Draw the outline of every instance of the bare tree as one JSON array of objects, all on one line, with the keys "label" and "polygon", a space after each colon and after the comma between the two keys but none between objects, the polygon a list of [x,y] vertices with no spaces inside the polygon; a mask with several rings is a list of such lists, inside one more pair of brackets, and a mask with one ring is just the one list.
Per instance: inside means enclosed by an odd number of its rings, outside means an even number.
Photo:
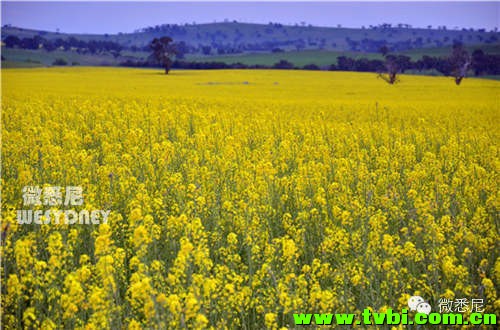
[{"label": "bare tree", "polygon": [[393,84],[399,81],[397,77],[397,75],[400,71],[400,66],[397,60],[397,57],[393,55],[386,55],[385,57],[386,59],[385,64],[386,72],[379,72],[378,77],[382,79],[390,84]]},{"label": "bare tree", "polygon": [[455,79],[456,85],[460,85],[461,81],[466,75],[468,69],[471,64],[471,58],[467,51],[460,42],[453,45],[453,50],[451,56],[449,57],[449,61],[452,67],[452,73]]}]

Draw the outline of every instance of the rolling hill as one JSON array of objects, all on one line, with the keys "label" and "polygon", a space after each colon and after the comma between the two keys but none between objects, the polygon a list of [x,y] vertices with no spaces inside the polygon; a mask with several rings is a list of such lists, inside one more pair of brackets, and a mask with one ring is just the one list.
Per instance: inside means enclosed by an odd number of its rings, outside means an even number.
[{"label": "rolling hill", "polygon": [[334,63],[336,58],[341,55],[359,58],[380,59],[378,52],[382,45],[387,45],[394,53],[405,54],[415,59],[423,55],[442,56],[449,54],[452,44],[458,40],[471,50],[480,48],[491,54],[500,54],[500,33],[492,31],[463,29],[459,30],[413,28],[403,24],[394,27],[386,24],[355,29],[339,27],[289,26],[275,23],[265,24],[253,24],[233,22],[177,25],[168,24],[140,29],[132,33],[106,34],[69,34],[56,32],[33,30],[9,26],[2,26],[2,41],[11,35],[19,39],[38,37],[53,43],[72,42],[108,42],[118,44],[122,49],[119,53],[105,52],[93,52],[72,47],[58,47],[49,51],[40,47],[36,49],[7,48],[2,46],[3,67],[18,66],[42,66],[51,65],[57,59],[62,59],[69,64],[82,65],[116,65],[127,60],[145,60],[147,56],[147,45],[153,38],[168,35],[184,49],[186,61],[220,61],[226,63],[234,63],[239,62],[250,65],[269,65],[283,59],[298,65],[312,64],[327,65]]}]

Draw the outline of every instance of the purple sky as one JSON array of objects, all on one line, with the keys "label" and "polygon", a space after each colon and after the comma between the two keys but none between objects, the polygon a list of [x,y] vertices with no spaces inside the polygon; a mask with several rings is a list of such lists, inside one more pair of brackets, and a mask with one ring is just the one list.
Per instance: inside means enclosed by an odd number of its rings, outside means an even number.
[{"label": "purple sky", "polygon": [[318,2],[314,3],[294,2],[192,2],[185,3],[175,2],[2,2],[2,24],[10,24],[21,27],[53,31],[59,28],[61,32],[80,33],[107,33],[130,32],[136,29],[159,24],[174,23],[207,23],[227,19],[242,22],[262,23],[275,22],[290,24],[303,22],[318,26],[335,26],[339,24],[345,27],[357,27],[387,23],[395,24],[400,23],[410,24],[416,27],[444,25],[451,29],[455,27],[467,27],[492,29],[500,26],[500,2]]}]

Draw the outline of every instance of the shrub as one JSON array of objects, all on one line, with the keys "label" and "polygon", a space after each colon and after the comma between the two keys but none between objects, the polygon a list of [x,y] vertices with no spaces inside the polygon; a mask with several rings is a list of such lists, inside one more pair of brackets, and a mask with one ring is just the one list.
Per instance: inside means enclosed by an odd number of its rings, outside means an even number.
[{"label": "shrub", "polygon": [[53,63],[52,64],[52,65],[59,66],[64,66],[68,64],[66,60],[61,58],[56,58],[58,59],[55,59]]}]

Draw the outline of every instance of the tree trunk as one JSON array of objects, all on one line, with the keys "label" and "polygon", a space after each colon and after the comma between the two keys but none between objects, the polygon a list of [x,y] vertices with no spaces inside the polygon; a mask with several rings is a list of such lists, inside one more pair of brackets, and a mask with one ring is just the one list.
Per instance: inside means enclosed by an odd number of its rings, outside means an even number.
[{"label": "tree trunk", "polygon": [[390,84],[394,84],[396,81],[396,73],[390,73],[389,76],[389,82]]},{"label": "tree trunk", "polygon": [[169,74],[170,68],[169,67],[165,67],[165,74]]}]

